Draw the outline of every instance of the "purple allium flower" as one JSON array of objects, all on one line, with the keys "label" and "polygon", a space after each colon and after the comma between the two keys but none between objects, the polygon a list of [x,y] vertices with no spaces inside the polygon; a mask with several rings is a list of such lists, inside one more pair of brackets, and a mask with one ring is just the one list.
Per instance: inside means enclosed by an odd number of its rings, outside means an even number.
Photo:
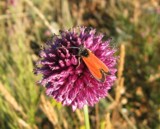
[{"label": "purple allium flower", "polygon": [[[92,106],[107,95],[108,90],[110,89],[116,79],[115,73],[117,71],[115,67],[117,58],[113,56],[116,50],[110,47],[110,40],[104,41],[102,39],[104,34],[96,34],[96,29],[90,29],[83,27],[77,27],[70,30],[61,31],[59,36],[54,36],[46,45],[40,54],[41,60],[37,64],[35,71],[38,75],[40,72],[43,76],[42,81],[39,81],[40,84],[46,87],[46,91],[47,95],[51,96],[59,102],[61,102],[63,105],[72,106],[73,112],[77,108],[83,108],[84,105]],[[78,48],[82,46],[90,50],[109,68],[109,73],[106,77],[106,79],[103,83],[95,79],[83,61],[78,55]]]}]

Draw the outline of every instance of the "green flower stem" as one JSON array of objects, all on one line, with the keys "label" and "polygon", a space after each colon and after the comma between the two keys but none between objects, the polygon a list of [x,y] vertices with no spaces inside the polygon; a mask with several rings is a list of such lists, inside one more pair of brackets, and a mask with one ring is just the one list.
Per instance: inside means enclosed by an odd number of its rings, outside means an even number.
[{"label": "green flower stem", "polygon": [[83,109],[84,111],[85,123],[85,125],[86,129],[90,129],[89,117],[88,112],[88,106],[86,104]]}]

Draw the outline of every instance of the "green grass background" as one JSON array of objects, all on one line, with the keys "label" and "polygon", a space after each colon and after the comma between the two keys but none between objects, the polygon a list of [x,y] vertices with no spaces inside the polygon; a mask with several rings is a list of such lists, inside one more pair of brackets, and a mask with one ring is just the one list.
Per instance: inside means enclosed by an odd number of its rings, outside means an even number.
[{"label": "green grass background", "polygon": [[[51,98],[44,95],[45,91],[45,87],[39,87],[35,82],[42,77],[33,75],[34,63],[39,59],[38,54],[41,47],[52,35],[54,33],[58,34],[59,29],[67,29],[76,26],[85,26],[97,28],[97,30],[106,34],[106,38],[111,37],[113,38],[112,45],[118,49],[117,54],[119,56],[121,44],[125,45],[125,58],[123,75],[124,79],[123,92],[120,96],[118,104],[118,107],[114,105],[114,102],[107,98],[102,100],[94,107],[89,108],[91,128],[96,129],[103,129],[107,128],[120,129],[156,129],[160,128],[160,2],[157,0],[132,0],[134,1],[126,0],[56,0],[0,0],[0,129],[50,129],[85,129],[84,124],[83,111],[79,110],[73,113],[70,107],[63,107]],[[114,99],[116,95],[116,83],[110,92],[111,97]],[[110,116],[110,120],[106,117],[109,112]],[[110,122],[111,126],[106,127]]]}]

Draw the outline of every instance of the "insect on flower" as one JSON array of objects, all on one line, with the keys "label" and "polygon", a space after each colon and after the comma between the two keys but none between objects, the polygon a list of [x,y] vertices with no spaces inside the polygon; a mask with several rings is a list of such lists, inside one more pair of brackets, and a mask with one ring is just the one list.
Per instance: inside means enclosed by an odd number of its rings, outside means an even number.
[{"label": "insect on flower", "polygon": [[52,39],[47,42],[43,48],[40,53],[40,60],[36,64],[35,70],[34,70],[36,74],[42,74],[42,79],[38,81],[39,84],[46,87],[46,94],[53,97],[56,101],[60,102],[65,106],[71,106],[74,112],[77,108],[82,109],[86,105],[92,106],[98,102],[101,99],[106,97],[109,90],[113,85],[116,79],[116,75],[115,74],[117,70],[116,67],[117,62],[117,58],[115,55],[116,49],[112,48],[110,44],[110,39],[106,40],[103,39],[104,35],[101,33],[96,33],[96,29],[87,29],[87,27],[76,27],[69,30],[65,30],[61,31],[59,35],[54,35]]},{"label": "insect on flower", "polygon": [[77,48],[79,47],[72,47],[70,48],[75,48],[79,49],[78,56],[80,57],[79,60],[79,65],[80,63],[80,58],[82,58],[82,59],[88,68],[91,73],[94,77],[96,79],[101,82],[104,82],[107,74],[108,74],[109,70],[107,66],[97,57],[95,56],[93,52],[86,48],[82,46],[81,47]]},{"label": "insect on flower", "polygon": [[99,81],[102,82],[106,81],[105,80],[105,76],[109,71],[108,67],[99,59],[88,49],[82,48],[84,49],[80,49],[80,54],[83,60],[87,66],[92,75]]}]

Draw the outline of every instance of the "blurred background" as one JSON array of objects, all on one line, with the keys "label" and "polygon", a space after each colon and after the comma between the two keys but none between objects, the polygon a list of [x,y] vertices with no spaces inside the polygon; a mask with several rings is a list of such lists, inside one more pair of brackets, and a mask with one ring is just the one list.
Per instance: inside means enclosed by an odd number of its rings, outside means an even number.
[{"label": "blurred background", "polygon": [[35,62],[39,59],[38,54],[41,48],[44,44],[52,35],[54,33],[58,34],[60,29],[67,29],[77,25],[81,26],[94,27],[100,32],[105,33],[106,38],[112,37],[112,45],[117,48],[117,55],[120,57],[117,66],[118,70],[117,75],[118,79],[106,98],[101,100],[97,105],[89,108],[91,128],[94,129],[160,129],[160,0],[73,0],[0,0],[0,129],[85,129],[83,114],[83,110],[77,110],[73,113],[70,107],[65,107],[45,95],[45,88],[37,85],[36,82],[40,77],[35,76],[33,72]]}]

